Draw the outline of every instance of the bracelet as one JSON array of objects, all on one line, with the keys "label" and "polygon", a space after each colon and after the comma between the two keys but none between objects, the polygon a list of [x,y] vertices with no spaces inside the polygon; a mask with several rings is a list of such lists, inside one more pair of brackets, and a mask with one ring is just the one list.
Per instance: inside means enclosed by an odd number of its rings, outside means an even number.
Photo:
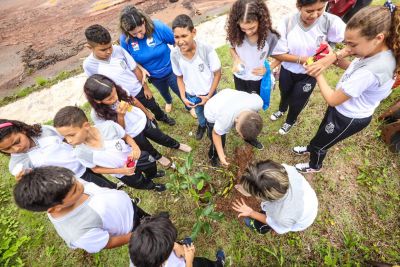
[{"label": "bracelet", "polygon": [[301,62],[301,56],[298,56],[298,57],[296,61],[297,64],[300,64]]}]

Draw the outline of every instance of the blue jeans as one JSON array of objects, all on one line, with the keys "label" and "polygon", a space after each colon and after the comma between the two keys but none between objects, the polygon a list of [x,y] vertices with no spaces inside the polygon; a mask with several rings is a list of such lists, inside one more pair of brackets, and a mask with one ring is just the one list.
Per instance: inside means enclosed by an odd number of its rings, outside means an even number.
[{"label": "blue jeans", "polygon": [[172,90],[179,98],[180,100],[180,95],[178,86],[177,82],[177,78],[173,72],[171,72],[171,73],[161,78],[156,78],[150,77],[150,79],[151,83],[155,86],[162,96],[168,105],[172,103],[172,97],[170,93],[169,88],[173,89]]}]

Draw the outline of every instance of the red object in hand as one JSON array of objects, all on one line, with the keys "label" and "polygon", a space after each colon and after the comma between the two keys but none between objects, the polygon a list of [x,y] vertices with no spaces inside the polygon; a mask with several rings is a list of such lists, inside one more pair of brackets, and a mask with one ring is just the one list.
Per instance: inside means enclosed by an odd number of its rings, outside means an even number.
[{"label": "red object in hand", "polygon": [[316,61],[326,56],[321,54],[326,53],[330,52],[329,51],[328,48],[328,44],[326,43],[321,43],[314,56],[314,61]]},{"label": "red object in hand", "polygon": [[131,158],[128,158],[126,162],[126,166],[130,168],[131,168],[136,166],[136,160],[132,160]]}]

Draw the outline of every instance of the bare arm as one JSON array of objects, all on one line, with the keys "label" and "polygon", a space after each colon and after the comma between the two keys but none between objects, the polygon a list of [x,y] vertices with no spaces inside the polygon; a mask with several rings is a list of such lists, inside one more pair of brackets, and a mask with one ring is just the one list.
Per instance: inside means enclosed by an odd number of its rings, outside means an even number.
[{"label": "bare arm", "polygon": [[[147,99],[151,99],[152,98],[152,94],[146,82],[144,82],[143,85],[144,92],[145,96]],[[143,74],[139,67],[136,67],[133,71],[139,81],[142,81],[143,79]]]},{"label": "bare arm", "polygon": [[148,119],[152,121],[155,119],[154,115],[149,110],[144,107],[144,106],[138,99],[134,98],[134,106],[135,106],[143,111]]},{"label": "bare arm", "polygon": [[324,75],[320,75],[316,77],[318,85],[320,89],[321,93],[328,105],[334,107],[341,104],[351,98],[345,94],[342,90],[332,90],[327,82],[323,76]]},{"label": "bare arm", "polygon": [[132,137],[128,135],[125,135],[124,138],[123,138],[128,145],[131,146],[132,150],[131,156],[133,160],[135,160],[139,159],[141,151],[140,149]]},{"label": "bare arm", "polygon": [[306,61],[308,57],[306,56],[295,55],[287,54],[282,54],[280,55],[276,55],[272,56],[272,57],[280,62],[291,62],[295,63],[304,64]]},{"label": "bare arm", "polygon": [[108,249],[109,249],[122,246],[129,243],[129,241],[131,237],[132,233],[131,232],[129,233],[124,235],[116,236],[112,236],[110,237],[108,242],[105,248]]},{"label": "bare arm", "polygon": [[135,168],[130,168],[126,167],[120,168],[109,168],[98,166],[91,168],[92,171],[96,173],[103,174],[116,174],[129,175],[133,175],[135,170]]},{"label": "bare arm", "polygon": [[250,217],[256,220],[265,224],[266,222],[267,217],[265,214],[258,212],[255,211],[245,203],[245,202],[242,197],[240,200],[237,200],[233,202],[232,208],[239,213],[238,217]]},{"label": "bare arm", "polygon": [[213,129],[212,131],[212,137],[214,145],[217,151],[218,156],[222,164],[226,166],[230,164],[226,161],[226,157],[223,150],[222,141],[221,135],[217,134]]}]

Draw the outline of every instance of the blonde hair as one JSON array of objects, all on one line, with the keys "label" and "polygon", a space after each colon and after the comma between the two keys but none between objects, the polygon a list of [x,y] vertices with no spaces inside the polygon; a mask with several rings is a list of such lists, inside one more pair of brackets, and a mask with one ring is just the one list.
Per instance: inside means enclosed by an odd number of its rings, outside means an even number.
[{"label": "blonde hair", "polygon": [[260,198],[266,201],[274,201],[280,199],[284,197],[289,187],[289,180],[288,175],[285,169],[282,165],[275,162],[271,160],[268,160],[250,164],[241,178],[241,183],[244,189],[253,196]]},{"label": "blonde hair", "polygon": [[385,42],[387,46],[393,53],[395,57],[397,66],[396,69],[399,70],[400,58],[400,11],[398,6],[392,13],[387,7],[381,6],[371,6],[363,8],[359,11],[351,18],[347,24],[346,29],[360,29],[360,34],[370,40],[376,37],[378,34],[383,33],[385,37]]}]

